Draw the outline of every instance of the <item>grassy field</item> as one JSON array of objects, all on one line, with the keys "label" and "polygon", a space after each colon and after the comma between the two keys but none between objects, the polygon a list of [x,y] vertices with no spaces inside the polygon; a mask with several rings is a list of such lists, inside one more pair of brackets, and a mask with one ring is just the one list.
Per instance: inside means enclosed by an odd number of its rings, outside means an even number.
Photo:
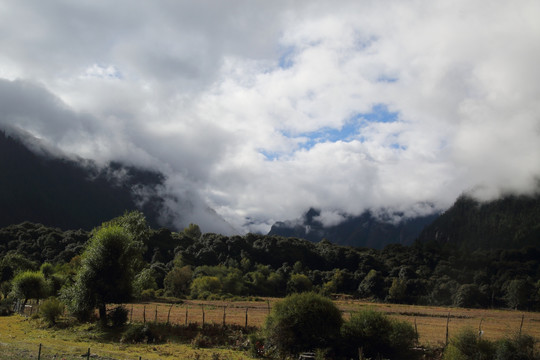
[{"label": "grassy field", "polygon": [[[450,338],[461,328],[468,326],[483,330],[483,336],[487,339],[494,340],[516,333],[522,326],[522,331],[531,335],[540,340],[540,313],[505,310],[473,309],[374,303],[355,300],[336,300],[335,302],[342,311],[346,319],[353,313],[362,309],[371,309],[384,312],[393,317],[404,320],[416,325],[419,335],[421,344],[433,346],[444,345],[446,334],[447,319]],[[246,308],[248,326],[262,326],[266,317],[274,303],[280,299],[272,299],[260,301],[230,302],[222,301],[186,301],[182,304],[173,305],[154,303],[133,305],[133,321],[143,321],[143,310],[146,309],[146,321],[155,321],[157,308],[157,322],[166,322],[170,311],[169,321],[174,324],[185,324],[187,311],[187,322],[195,322],[202,323],[203,311],[206,323],[222,323],[225,307],[225,323],[230,324],[246,325]],[[127,305],[128,311],[132,309],[131,305]],[[520,324],[523,316],[523,325]]]},{"label": "grassy field", "polygon": [[[247,353],[222,349],[195,349],[189,345],[172,343],[153,345],[125,345],[118,342],[119,335],[112,332],[104,332],[90,325],[69,326],[64,329],[60,327],[48,329],[37,321],[20,316],[0,318],[0,359],[36,359],[40,343],[43,344],[41,359],[81,359],[81,355],[86,353],[90,346],[93,359],[140,359],[196,359],[225,359],[236,360],[249,358]],[[417,327],[421,345],[433,347],[442,347],[445,342],[447,320],[450,338],[461,328],[468,326],[482,330],[485,338],[493,340],[512,335],[522,327],[523,332],[540,339],[540,313],[522,312],[506,310],[485,310],[373,303],[353,300],[337,300],[336,303],[346,318],[356,311],[368,308],[384,312],[390,316],[405,320]],[[247,309],[247,325],[260,327],[274,303],[280,299],[263,299],[263,301],[242,301],[238,302],[216,301],[186,301],[181,304],[148,303],[144,304],[127,304],[132,322],[152,322],[165,323],[168,319],[171,324],[202,323],[203,317],[206,324],[222,324],[225,316],[225,323],[245,326]]]}]

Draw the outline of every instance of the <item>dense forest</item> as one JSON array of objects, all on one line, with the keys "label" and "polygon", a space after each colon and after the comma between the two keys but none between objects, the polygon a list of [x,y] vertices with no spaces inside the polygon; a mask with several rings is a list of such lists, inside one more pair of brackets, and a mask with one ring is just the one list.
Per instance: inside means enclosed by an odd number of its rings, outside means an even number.
[{"label": "dense forest", "polygon": [[[250,234],[242,236],[227,236],[210,233],[202,234],[198,226],[192,224],[179,233],[165,229],[151,229],[141,212],[131,212],[112,220],[112,223],[137,224],[136,231],[130,231],[141,245],[141,255],[136,264],[136,275],[133,282],[133,291],[136,298],[147,299],[158,296],[168,296],[213,299],[252,296],[282,296],[293,292],[315,291],[325,295],[347,294],[356,297],[400,303],[446,305],[465,307],[501,307],[536,310],[540,309],[540,247],[532,241],[523,247],[512,238],[500,246],[484,247],[485,241],[469,242],[455,242],[450,239],[425,238],[409,246],[391,244],[380,250],[341,246],[324,239],[316,243],[301,239],[270,235]],[[72,284],[81,262],[80,256],[93,232],[78,230],[64,231],[33,223],[26,222],[0,229],[0,290],[5,297],[10,294],[14,277],[21,272],[47,268],[48,295],[53,295],[64,286]],[[441,234],[445,222],[441,220],[435,223]],[[456,218],[452,207],[444,216]],[[454,226],[461,226],[457,222],[445,219]],[[456,204],[461,208],[464,200],[460,199]],[[469,226],[465,220],[463,227]]]}]

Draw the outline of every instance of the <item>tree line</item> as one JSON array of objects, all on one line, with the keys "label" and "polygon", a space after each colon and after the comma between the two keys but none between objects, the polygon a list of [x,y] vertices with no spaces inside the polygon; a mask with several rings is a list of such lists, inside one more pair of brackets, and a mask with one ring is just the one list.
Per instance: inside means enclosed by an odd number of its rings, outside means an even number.
[{"label": "tree line", "polygon": [[[123,294],[142,300],[166,296],[180,298],[216,299],[240,297],[275,296],[311,291],[325,295],[340,294],[396,303],[447,305],[466,307],[499,307],[538,310],[540,303],[540,248],[532,246],[514,249],[469,249],[434,240],[418,242],[411,246],[389,245],[382,250],[338,246],[324,239],[316,244],[303,239],[253,234],[230,236],[202,232],[197,225],[191,224],[180,232],[150,228],[141,212],[130,212],[103,224],[90,232],[79,230],[64,231],[28,222],[0,229],[0,291],[3,297],[16,296],[22,299],[63,295],[71,299],[87,299],[89,293],[112,293],[111,289],[123,289]],[[114,254],[109,262],[102,259],[105,249],[96,248],[100,236],[116,238],[121,248],[106,250]],[[126,301],[126,296],[95,299],[86,306],[99,308],[101,303]],[[125,274],[115,279],[101,283],[94,281],[99,274]],[[119,249],[130,249],[126,255]]]}]

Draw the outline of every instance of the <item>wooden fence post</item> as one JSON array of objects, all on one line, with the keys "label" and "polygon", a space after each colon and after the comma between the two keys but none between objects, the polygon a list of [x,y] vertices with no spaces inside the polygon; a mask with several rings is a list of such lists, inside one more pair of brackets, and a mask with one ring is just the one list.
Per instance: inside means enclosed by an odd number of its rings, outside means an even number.
[{"label": "wooden fence post", "polygon": [[155,316],[154,323],[158,324],[157,323],[157,315],[158,313],[157,306],[156,304],[155,311]]},{"label": "wooden fence post", "polygon": [[416,337],[418,340],[419,336],[417,326],[417,321],[415,316],[414,321],[414,325]]},{"label": "wooden fence post", "polygon": [[188,313],[189,305],[186,306],[185,319],[185,324],[187,327],[188,321]]},{"label": "wooden fence post", "polygon": [[143,324],[147,323],[146,322],[146,310],[145,312],[146,308],[146,305],[144,305],[143,310]]},{"label": "wooden fence post", "polygon": [[38,360],[42,359],[41,358],[42,345],[40,342],[39,347],[38,356]]},{"label": "wooden fence post", "polygon": [[204,304],[201,304],[202,314],[202,328],[204,328],[205,324],[205,315]]},{"label": "wooden fence post", "polygon": [[481,318],[479,325],[478,336],[479,340],[480,340],[483,334],[482,327],[483,318]]},{"label": "wooden fence post", "polygon": [[267,304],[268,314],[270,314],[271,310],[270,304],[270,300],[267,299]]},{"label": "wooden fence post", "polygon": [[167,320],[167,325],[168,325],[170,320],[170,316],[171,310],[174,304],[171,304],[171,305],[168,311]]},{"label": "wooden fence post", "polygon": [[445,348],[448,344],[449,330],[449,326],[450,312],[448,312],[446,325],[446,329],[445,344]]},{"label": "wooden fence post", "polygon": [[247,330],[248,324],[248,307],[246,307],[245,314],[245,327]]},{"label": "wooden fence post", "polygon": [[226,324],[226,306],[223,306],[223,326],[227,325]]},{"label": "wooden fence post", "polygon": [[87,356],[87,360],[91,359],[90,358],[90,348],[88,348],[87,354],[86,358]]},{"label": "wooden fence post", "polygon": [[520,337],[522,333],[522,329],[524,320],[524,314],[522,314],[521,322],[520,324],[519,335]]}]

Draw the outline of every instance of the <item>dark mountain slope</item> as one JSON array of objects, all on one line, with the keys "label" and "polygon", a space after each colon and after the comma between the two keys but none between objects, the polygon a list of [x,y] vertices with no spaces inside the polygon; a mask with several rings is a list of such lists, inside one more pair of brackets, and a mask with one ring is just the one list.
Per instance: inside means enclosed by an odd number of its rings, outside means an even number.
[{"label": "dark mountain slope", "polygon": [[303,217],[300,221],[296,221],[278,222],[272,226],[269,235],[277,235],[287,237],[295,237],[307,239],[313,242],[317,242],[324,238],[336,244],[342,245],[380,249],[389,244],[397,243],[407,245],[412,244],[424,227],[431,223],[437,216],[437,214],[414,218],[405,219],[396,224],[390,222],[386,222],[374,216],[371,212],[367,211],[359,216],[351,217],[337,225],[326,227],[315,218],[320,215],[320,211],[311,208]]},{"label": "dark mountain slope", "polygon": [[[150,224],[157,225],[163,201],[157,194],[156,190],[163,184],[164,177],[158,173],[113,163],[103,169],[88,161],[77,162],[72,160],[39,154],[30,150],[21,140],[0,131],[0,226],[30,221],[65,229],[90,229],[105,221],[120,215],[127,210],[139,209],[144,212]],[[135,195],[135,189],[145,189],[149,195],[144,199]]]},{"label": "dark mountain slope", "polygon": [[423,231],[419,238],[420,241],[436,241],[455,244],[470,249],[520,248],[527,246],[540,246],[540,195],[533,196],[507,196],[501,199],[485,203],[481,203],[467,196],[462,196],[456,200],[455,204]]}]

